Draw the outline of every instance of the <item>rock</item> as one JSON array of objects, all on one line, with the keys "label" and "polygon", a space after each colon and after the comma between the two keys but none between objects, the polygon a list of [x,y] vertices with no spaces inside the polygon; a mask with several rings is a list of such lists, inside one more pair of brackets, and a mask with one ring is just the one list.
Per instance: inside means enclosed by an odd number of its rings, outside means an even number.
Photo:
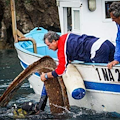
[{"label": "rock", "polygon": [[[17,0],[17,1],[15,0],[16,12],[17,27],[23,34],[27,33],[34,28],[39,26],[44,27],[44,28],[49,30],[60,31],[60,27],[58,13],[58,9],[56,5],[56,0]],[[4,31],[3,33],[5,37],[4,40],[5,42],[13,45],[14,41],[13,40],[12,32],[12,28],[10,4],[10,0],[0,0],[0,12],[1,10],[0,17],[0,32],[3,26],[2,27],[2,23],[1,25],[2,21],[5,26],[4,27]],[[0,34],[0,39],[1,37],[1,32]]]}]

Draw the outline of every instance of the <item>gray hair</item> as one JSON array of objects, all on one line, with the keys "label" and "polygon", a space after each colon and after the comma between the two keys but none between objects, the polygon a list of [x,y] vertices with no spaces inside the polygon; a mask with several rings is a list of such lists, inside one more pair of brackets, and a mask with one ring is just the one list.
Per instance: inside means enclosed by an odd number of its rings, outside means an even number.
[{"label": "gray hair", "polygon": [[44,42],[45,42],[46,37],[51,44],[54,39],[56,41],[59,40],[60,37],[56,32],[52,31],[50,31],[44,35]]},{"label": "gray hair", "polygon": [[112,12],[115,17],[118,18],[120,15],[120,2],[113,2],[110,6],[109,10],[110,14]]}]

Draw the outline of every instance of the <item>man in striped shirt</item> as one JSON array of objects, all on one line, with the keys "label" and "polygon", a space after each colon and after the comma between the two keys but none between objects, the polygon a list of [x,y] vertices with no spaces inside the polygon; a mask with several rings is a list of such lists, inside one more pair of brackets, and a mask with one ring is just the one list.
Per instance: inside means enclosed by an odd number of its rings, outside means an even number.
[{"label": "man in striped shirt", "polygon": [[49,48],[50,49],[55,51],[58,50],[57,52],[58,60],[59,62],[57,67],[54,71],[46,73],[42,73],[41,76],[41,80],[44,81],[49,78],[58,77],[56,76],[61,76],[65,71],[67,66],[71,61],[76,60],[92,63],[107,63],[113,61],[114,55],[115,47],[109,40],[105,39],[100,39],[96,37],[92,36],[84,35],[86,34],[80,35],[75,34],[71,33],[68,33],[61,36],[59,36],[56,32],[50,31],[46,34],[45,33],[44,40],[45,43]]}]

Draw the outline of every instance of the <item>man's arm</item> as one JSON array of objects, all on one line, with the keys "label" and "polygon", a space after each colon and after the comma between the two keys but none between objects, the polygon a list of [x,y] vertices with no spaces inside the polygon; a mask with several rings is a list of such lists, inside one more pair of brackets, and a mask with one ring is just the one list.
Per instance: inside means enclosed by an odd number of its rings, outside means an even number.
[{"label": "man's arm", "polygon": [[[55,71],[49,72],[47,73],[47,77],[50,78],[57,77],[62,75],[66,69],[67,62],[66,47],[65,46],[66,42],[65,44],[68,34],[65,34],[61,37],[59,38],[62,39],[59,43],[58,46],[58,50],[57,54],[59,63],[58,64],[57,69],[56,67]],[[44,81],[47,79],[44,77],[46,77],[44,72],[43,74],[42,72],[41,76],[41,80]]]},{"label": "man's arm", "polygon": [[114,61],[113,61],[109,63],[108,63],[107,67],[110,69],[117,64],[119,64],[120,62],[120,31],[118,27],[118,31],[116,41],[116,45],[114,57]]}]

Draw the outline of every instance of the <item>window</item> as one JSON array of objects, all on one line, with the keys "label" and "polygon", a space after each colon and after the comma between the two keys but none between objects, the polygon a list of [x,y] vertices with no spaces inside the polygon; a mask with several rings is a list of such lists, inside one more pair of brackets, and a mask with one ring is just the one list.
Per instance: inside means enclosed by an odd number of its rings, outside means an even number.
[{"label": "window", "polygon": [[80,18],[79,13],[80,15],[79,10],[75,10],[73,11],[74,13],[74,29],[79,30],[80,28]]},{"label": "window", "polygon": [[109,8],[112,3],[113,2],[107,1],[105,1],[105,18],[110,18],[109,9]]},{"label": "window", "polygon": [[110,14],[109,13],[109,9],[110,5],[114,2],[116,2],[120,1],[120,0],[112,1],[114,0],[102,0],[102,4],[103,8],[102,7],[103,11],[104,19],[103,18],[104,23],[106,21],[111,21]]},{"label": "window", "polygon": [[67,10],[67,27],[68,31],[76,30],[80,30],[80,10],[76,8],[74,8],[68,7]]},{"label": "window", "polygon": [[67,27],[68,31],[71,31],[72,29],[72,16],[71,7],[68,7],[67,10]]},{"label": "window", "polygon": [[[113,3],[113,1],[105,1],[105,18],[110,18],[109,9],[110,6]],[[114,2],[115,2],[115,1]]]},{"label": "window", "polygon": [[80,8],[72,8],[72,30],[75,31],[80,31]]}]

